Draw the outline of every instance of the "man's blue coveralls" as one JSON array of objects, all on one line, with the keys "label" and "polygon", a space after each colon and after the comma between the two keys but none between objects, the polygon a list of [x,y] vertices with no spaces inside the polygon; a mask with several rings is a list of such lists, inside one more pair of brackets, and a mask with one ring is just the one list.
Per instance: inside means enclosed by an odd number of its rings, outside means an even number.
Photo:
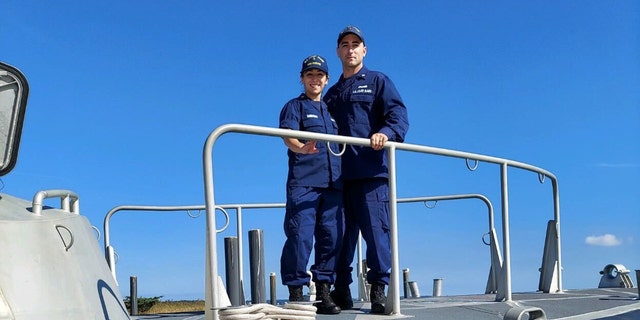
[{"label": "man's blue coveralls", "polygon": [[[381,283],[388,286],[391,266],[389,212],[388,193],[388,171],[386,149],[377,151],[369,147],[348,145],[342,159],[342,174],[344,185],[344,199],[345,233],[341,250],[336,267],[336,286],[347,286],[353,281],[351,276],[354,254],[360,229],[367,246],[366,254],[367,264],[370,269],[367,274],[367,282],[372,283]],[[346,79],[341,76],[338,82],[329,89],[324,97],[330,112],[337,121],[340,135],[369,138],[375,133],[384,133],[390,141],[403,142],[409,126],[406,108],[397,90],[390,79],[382,73],[368,70],[364,65],[360,72]]]},{"label": "man's blue coveralls", "polygon": [[[288,150],[288,167],[286,212],[284,222],[284,229],[287,239],[284,245],[281,258],[281,275],[283,284],[289,286],[308,285],[310,278],[306,270],[315,235],[315,262],[310,268],[314,282],[326,282],[333,284],[335,280],[335,263],[340,249],[343,230],[342,219],[342,185],[340,175],[341,161],[340,157],[332,155],[327,148],[326,142],[318,141],[316,147],[319,152],[314,154],[301,154]],[[322,101],[313,101],[304,94],[287,102],[281,111],[279,127],[303,131],[332,134],[338,134],[336,123],[329,113],[326,104]],[[334,153],[338,153],[340,146],[335,143],[330,143]]]}]

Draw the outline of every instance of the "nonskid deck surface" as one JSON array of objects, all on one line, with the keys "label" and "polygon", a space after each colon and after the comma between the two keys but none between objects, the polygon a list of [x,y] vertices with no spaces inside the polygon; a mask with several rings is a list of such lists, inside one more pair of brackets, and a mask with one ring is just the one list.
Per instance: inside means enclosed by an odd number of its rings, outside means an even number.
[{"label": "nonskid deck surface", "polygon": [[[411,299],[401,299],[401,315],[377,315],[369,314],[370,302],[355,302],[353,310],[345,310],[339,315],[317,315],[317,319],[342,319],[346,320],[391,319],[413,318],[418,319],[441,320],[461,319],[488,320],[504,319],[505,314],[514,307],[538,308],[543,310],[547,319],[570,320],[585,320],[589,319],[614,320],[623,320],[640,319],[640,302],[637,288],[609,288],[605,289],[567,290],[563,293],[557,294],[531,293],[513,293],[511,302],[494,302],[495,295],[477,295],[426,297]],[[184,320],[200,320],[205,318],[201,312],[184,314],[138,316],[131,319],[161,319]]]}]

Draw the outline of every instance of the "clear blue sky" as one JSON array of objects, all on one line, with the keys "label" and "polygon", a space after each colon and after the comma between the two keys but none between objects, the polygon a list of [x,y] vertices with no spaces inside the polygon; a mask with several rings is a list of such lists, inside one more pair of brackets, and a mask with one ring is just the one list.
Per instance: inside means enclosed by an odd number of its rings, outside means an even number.
[{"label": "clear blue sky", "polygon": [[[565,289],[597,287],[602,267],[615,262],[640,270],[640,12],[639,1],[368,1],[363,3],[279,1],[60,1],[4,0],[0,14],[0,60],[20,68],[29,79],[31,91],[16,169],[2,178],[2,192],[28,199],[42,189],[70,189],[80,194],[80,212],[101,230],[105,213],[118,205],[203,205],[202,150],[207,134],[224,123],[239,123],[276,127],[281,106],[302,91],[298,76],[302,58],[315,53],[328,57],[331,84],[340,76],[340,65],[335,53],[337,33],[350,23],[364,30],[368,52],[364,62],[370,69],[382,71],[393,79],[408,108],[411,126],[406,140],[410,143],[484,154],[528,163],[551,171],[559,178]],[[399,206],[401,268],[410,268],[423,293],[430,294],[432,278],[443,278],[443,294],[483,293],[489,269],[489,249],[480,241],[487,228],[486,208],[479,201],[439,202],[432,211],[419,204]],[[204,297],[204,216],[193,220],[184,213],[143,213],[121,213],[113,217],[111,239],[118,253],[118,279],[123,295],[128,295],[130,274],[138,276],[139,295],[175,299]],[[280,138],[225,135],[214,148],[216,203],[285,202],[286,150]],[[536,291],[546,223],[552,216],[550,183],[540,184],[533,173],[509,170],[513,291]],[[409,197],[467,193],[486,194],[500,213],[499,167],[483,163],[475,173],[467,170],[463,160],[404,153],[398,155],[398,196]],[[283,210],[246,211],[244,229],[262,228],[265,233],[266,272],[279,272]],[[217,238],[234,235],[233,226]],[[285,287],[278,287],[278,297],[286,297]]]}]

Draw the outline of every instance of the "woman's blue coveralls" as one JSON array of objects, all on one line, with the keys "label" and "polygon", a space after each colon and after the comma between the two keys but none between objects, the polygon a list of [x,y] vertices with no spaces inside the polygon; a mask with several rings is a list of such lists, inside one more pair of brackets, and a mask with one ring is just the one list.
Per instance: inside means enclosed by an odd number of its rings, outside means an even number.
[{"label": "woman's blue coveralls", "polygon": [[[281,258],[281,275],[283,284],[289,286],[309,285],[310,277],[306,270],[315,235],[315,260],[310,269],[314,282],[327,282],[331,284],[335,282],[335,265],[343,234],[342,213],[342,187],[340,175],[341,159],[328,151],[326,142],[318,141],[315,145],[319,152],[314,154],[301,154],[288,150],[288,167],[286,212],[284,222],[284,229],[287,239],[284,245]],[[303,131],[332,134],[338,134],[336,123],[329,113],[325,102],[311,100],[304,93],[298,97],[287,102],[281,111],[279,127]],[[331,147],[334,153],[338,153],[340,146],[331,142]]]},{"label": "woman's blue coveralls", "polygon": [[[366,242],[366,253],[367,265],[370,269],[367,274],[367,282],[372,283],[380,283],[388,285],[391,267],[388,190],[388,171],[386,149],[377,151],[369,147],[348,145],[342,159],[342,174],[344,185],[344,199],[345,231],[342,247],[336,267],[336,277],[335,286],[347,286],[353,281],[351,276],[353,259],[358,237],[360,231]],[[406,108],[398,92],[390,79],[382,73],[368,70],[365,66],[358,73],[346,79],[341,76],[338,82],[329,89],[324,97],[330,112],[337,121],[340,135],[369,138],[375,133],[384,133],[390,141],[403,142],[409,126]]]}]

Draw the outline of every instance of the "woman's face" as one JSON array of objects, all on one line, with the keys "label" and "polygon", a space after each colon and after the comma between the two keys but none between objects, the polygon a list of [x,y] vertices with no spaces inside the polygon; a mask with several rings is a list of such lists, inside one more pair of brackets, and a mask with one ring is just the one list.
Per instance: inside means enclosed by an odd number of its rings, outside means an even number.
[{"label": "woman's face", "polygon": [[305,92],[308,97],[313,99],[319,97],[322,93],[324,88],[328,83],[328,77],[324,72],[317,69],[311,69],[306,71],[305,71],[301,77],[301,80],[304,86]]}]

